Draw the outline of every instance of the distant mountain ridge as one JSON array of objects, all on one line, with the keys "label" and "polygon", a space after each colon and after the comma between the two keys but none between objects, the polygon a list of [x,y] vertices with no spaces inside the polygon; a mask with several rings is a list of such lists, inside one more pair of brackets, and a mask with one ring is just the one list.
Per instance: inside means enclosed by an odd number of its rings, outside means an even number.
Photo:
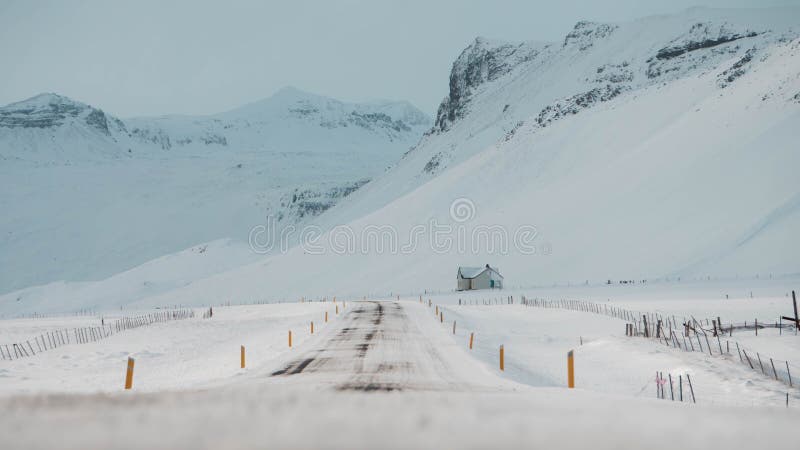
[{"label": "distant mountain ridge", "polygon": [[[10,104],[0,109],[0,127],[9,128],[49,128],[61,126],[71,120],[81,119],[86,125],[92,127],[105,134],[110,134],[109,127],[109,120],[103,111],[54,93],[43,93],[28,99]],[[113,123],[124,130],[124,124],[117,119],[112,118]]]},{"label": "distant mountain ridge", "polygon": [[108,276],[169,253],[214,240],[229,238],[247,242],[251,228],[274,219],[278,228],[296,224],[321,214],[397,161],[431,125],[431,119],[407,102],[348,103],[286,87],[268,98],[226,112],[205,116],[172,116],[120,119],[96,107],[51,92],[0,107],[0,206],[4,211],[0,220],[0,292],[58,280],[89,280]]},{"label": "distant mountain ridge", "polygon": [[[351,130],[363,130],[365,137],[377,141],[403,141],[430,127],[430,118],[407,102],[348,103],[304,92],[294,88],[284,88],[271,97],[227,112],[206,116],[170,116],[121,119],[107,114],[102,110],[57,94],[48,93],[0,107],[0,157],[58,163],[65,158],[124,157],[134,153],[185,148],[196,150],[231,146],[241,150],[281,147],[285,150],[307,150],[324,151],[354,141]],[[40,153],[47,139],[51,148],[64,149],[74,143],[78,147],[105,147],[105,151],[79,152],[72,155],[64,152]]]}]

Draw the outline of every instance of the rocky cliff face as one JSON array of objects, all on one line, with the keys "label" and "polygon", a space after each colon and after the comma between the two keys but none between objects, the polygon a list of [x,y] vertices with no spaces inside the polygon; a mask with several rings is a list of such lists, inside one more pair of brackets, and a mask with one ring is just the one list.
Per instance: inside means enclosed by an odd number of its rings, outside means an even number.
[{"label": "rocky cliff face", "polygon": [[[503,43],[478,37],[460,54],[453,64],[449,80],[449,92],[438,109],[433,132],[445,132],[470,113],[470,104],[484,92],[488,83],[513,84],[513,78],[527,79],[534,70],[544,73],[540,82],[550,84],[549,91],[560,95],[530,114],[541,124],[546,124],[629,91],[666,82],[711,70],[720,70],[718,87],[728,86],[748,71],[763,49],[777,42],[787,42],[800,34],[800,28],[781,26],[774,30],[755,20],[755,25],[745,25],[721,18],[713,20],[695,20],[685,24],[663,27],[666,21],[652,20],[659,25],[644,39],[644,22],[622,25],[579,21],[565,37],[562,44]],[[502,111],[526,109],[510,101],[501,107]],[[562,71],[558,79],[547,80],[548,72]],[[702,9],[687,12],[686,16],[706,15]]]},{"label": "rocky cliff face", "polygon": [[530,43],[520,43],[514,44],[492,41],[478,36],[474,42],[463,51],[453,64],[449,84],[449,94],[442,102],[438,110],[434,126],[435,131],[446,131],[452,123],[464,115],[471,96],[475,90],[483,84],[494,80],[512,71],[515,67],[536,57],[541,50],[542,46]]},{"label": "rocky cliff face", "polygon": [[598,23],[587,21],[581,21],[576,24],[571,32],[566,35],[563,45],[563,47],[575,47],[582,51],[589,49],[599,40],[605,38],[615,31],[618,27],[617,25]]}]

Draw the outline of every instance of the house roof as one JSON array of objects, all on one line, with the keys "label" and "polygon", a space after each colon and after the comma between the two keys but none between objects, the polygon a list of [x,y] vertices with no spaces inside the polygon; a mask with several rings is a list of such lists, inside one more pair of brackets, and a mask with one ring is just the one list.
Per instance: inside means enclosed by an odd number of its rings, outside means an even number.
[{"label": "house roof", "polygon": [[475,278],[485,271],[490,270],[492,271],[502,278],[504,277],[494,268],[490,267],[488,265],[484,267],[459,267],[458,271],[464,279],[470,279]]},{"label": "house roof", "polygon": [[487,268],[483,267],[459,267],[459,271],[462,277],[467,279],[474,278],[482,273]]}]

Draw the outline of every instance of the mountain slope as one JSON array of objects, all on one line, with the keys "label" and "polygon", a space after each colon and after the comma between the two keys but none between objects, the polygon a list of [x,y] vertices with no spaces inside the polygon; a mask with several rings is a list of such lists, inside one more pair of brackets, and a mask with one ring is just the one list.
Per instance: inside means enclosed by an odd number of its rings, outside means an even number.
[{"label": "mountain slope", "polygon": [[96,108],[62,96],[45,94],[0,108],[0,207],[4,212],[0,221],[0,292],[58,280],[87,280],[103,278],[172,252],[224,237],[247,242],[250,230],[273,216],[281,227],[301,222],[321,213],[392,164],[430,127],[430,119],[406,102],[346,103],[288,88],[270,98],[235,110],[211,116],[144,118],[120,120]]},{"label": "mountain slope", "polygon": [[625,93],[651,86],[656,86],[718,70],[715,83],[721,90],[734,85],[739,77],[758,63],[766,48],[777,43],[786,42],[797,36],[798,8],[779,8],[744,10],[693,8],[680,14],[649,17],[623,24],[605,24],[582,21],[560,42],[511,44],[477,38],[454,62],[450,78],[449,93],[440,106],[435,126],[392,171],[392,176],[382,177],[342,204],[338,213],[323,222],[328,226],[353,220],[413,190],[447,169],[460,163],[504,138],[522,122],[534,118],[544,126]]},{"label": "mountain slope", "polygon": [[[461,113],[439,115],[438,124],[399,164],[319,218],[324,227],[344,223],[317,242],[196,283],[175,294],[211,303],[225,294],[244,298],[266,290],[277,295],[339,295],[453,289],[457,266],[489,264],[501,267],[507,286],[679,276],[787,274],[800,272],[795,257],[800,249],[792,231],[800,225],[796,199],[800,193],[792,171],[800,162],[793,136],[800,122],[800,34],[789,26],[799,10],[724,11],[693,9],[681,15],[649,18],[627,24],[609,25],[580,23],[563,43],[549,44],[547,53],[534,43],[538,56],[509,64],[507,73],[471,86],[467,100],[459,100]],[[380,250],[372,237],[377,228],[396,233],[398,251]],[[452,227],[449,249],[430,233],[432,220]],[[486,232],[504,231],[509,251],[490,251]],[[518,230],[529,231],[534,237],[515,246]],[[463,252],[458,246],[460,226],[469,238]],[[151,305],[168,301],[171,293],[146,300]],[[354,237],[354,248],[341,243],[349,236]],[[477,229],[478,245],[470,245]],[[439,165],[430,163],[439,154]]]}]

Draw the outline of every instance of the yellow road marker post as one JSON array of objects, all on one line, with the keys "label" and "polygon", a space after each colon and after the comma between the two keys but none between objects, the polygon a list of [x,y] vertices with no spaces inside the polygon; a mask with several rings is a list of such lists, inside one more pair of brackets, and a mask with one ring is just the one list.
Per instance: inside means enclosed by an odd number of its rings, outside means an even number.
[{"label": "yellow road marker post", "polygon": [[568,388],[572,389],[574,386],[574,355],[571,349],[568,353]]},{"label": "yellow road marker post", "polygon": [[132,388],[132,384],[134,368],[134,359],[130,357],[128,358],[127,367],[125,385],[125,389],[128,390]]}]

